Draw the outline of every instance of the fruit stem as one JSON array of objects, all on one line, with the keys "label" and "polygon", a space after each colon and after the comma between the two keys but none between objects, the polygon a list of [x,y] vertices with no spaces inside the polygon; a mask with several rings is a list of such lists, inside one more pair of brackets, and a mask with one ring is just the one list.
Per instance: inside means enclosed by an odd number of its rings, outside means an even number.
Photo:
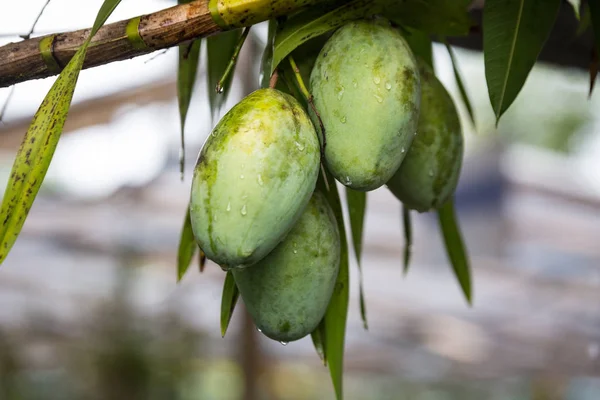
[{"label": "fruit stem", "polygon": [[231,58],[220,80],[219,80],[215,89],[217,93],[223,93],[225,83],[229,76],[233,68],[236,64],[237,59],[248,35],[250,31],[251,26],[244,28],[244,29],[237,43]]},{"label": "fruit stem", "polygon": [[314,104],[313,97],[308,90],[305,85],[303,80],[299,69],[292,55],[291,54],[287,57],[297,82],[298,87],[313,111],[318,120],[320,127],[322,135],[322,142],[321,154],[323,160],[325,156],[326,137],[325,128],[320,115],[316,108]]},{"label": "fruit stem", "polygon": [[269,88],[274,89],[277,84],[277,83],[279,76],[278,71],[276,68],[275,70],[271,76],[269,83]]}]

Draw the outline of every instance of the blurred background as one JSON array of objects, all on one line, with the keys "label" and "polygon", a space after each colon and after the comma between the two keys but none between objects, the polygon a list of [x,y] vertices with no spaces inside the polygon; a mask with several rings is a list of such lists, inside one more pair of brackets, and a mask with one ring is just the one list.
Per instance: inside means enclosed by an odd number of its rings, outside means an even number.
[{"label": "blurred background", "polygon": [[[49,172],[20,237],[0,271],[0,399],[266,399],[334,399],[328,372],[321,364],[308,338],[283,346],[258,334],[239,303],[226,338],[220,337],[219,312],[224,272],[210,262],[202,275],[194,264],[180,284],[176,284],[176,249],[189,193],[191,172],[198,152],[215,121],[208,107],[204,57],[187,122],[186,175],[181,183],[178,170],[179,122],[175,85],[177,49],[82,71],[69,118]],[[437,75],[453,95],[462,115],[467,149],[456,201],[474,275],[474,306],[466,305],[447,261],[434,214],[414,214],[414,260],[406,278],[402,273],[403,239],[399,204],[385,188],[369,193],[363,255],[364,281],[370,330],[364,330],[360,321],[356,262],[351,258],[351,294],[346,347],[345,375],[346,399],[530,399],[591,400],[600,398],[600,96],[588,98],[589,76],[583,69],[537,63],[519,97],[496,127],[486,88],[482,53],[456,48],[458,63],[475,111],[477,126],[471,124],[460,98],[446,47],[434,46]],[[6,108],[0,127],[0,190],[4,189],[16,151],[32,117],[54,79],[25,82],[12,89],[0,89],[0,109]],[[36,26],[35,35],[91,26],[101,1],[52,0]],[[259,62],[265,43],[266,26],[256,26],[242,52],[229,98],[220,115],[258,86]],[[0,1],[0,45],[19,40],[17,35],[28,33],[45,0],[28,0],[19,2]],[[167,0],[124,0],[109,21],[115,21],[171,6]]]}]

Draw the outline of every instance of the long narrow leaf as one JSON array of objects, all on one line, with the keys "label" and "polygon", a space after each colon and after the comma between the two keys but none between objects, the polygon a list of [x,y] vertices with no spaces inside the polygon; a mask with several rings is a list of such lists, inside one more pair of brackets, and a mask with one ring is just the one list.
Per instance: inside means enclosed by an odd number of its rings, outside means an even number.
[{"label": "long narrow leaf", "polygon": [[315,7],[292,17],[283,23],[276,35],[274,43],[273,57],[269,77],[278,66],[280,62],[299,46],[309,40],[317,37],[339,27],[349,21],[361,18],[373,13],[378,9],[372,0],[354,0],[337,8],[330,11],[325,8]]},{"label": "long narrow leaf", "polygon": [[438,216],[440,227],[448,257],[457,278],[468,303],[472,305],[472,292],[471,275],[468,256],[456,218],[453,198],[442,206],[438,211]]},{"label": "long narrow leaf", "polygon": [[90,35],[76,53],[58,77],[37,111],[18,151],[4,195],[0,212],[0,263],[2,263],[16,240],[20,232],[45,176],[49,166],[66,120],[75,88],[85,57],[87,50],[93,36],[108,18],[120,0],[105,0],[99,12]]},{"label": "long narrow leaf", "polygon": [[446,47],[451,60],[452,65],[455,78],[459,91],[462,100],[466,107],[472,123],[474,128],[477,126],[473,109],[470,100],[463,82],[455,55],[453,49],[444,39],[444,43]]},{"label": "long narrow leaf", "polygon": [[402,206],[403,224],[403,229],[405,241],[404,252],[404,258],[403,274],[406,275],[409,269],[410,261],[412,250],[412,223],[410,213],[410,209],[404,205]]},{"label": "long narrow leaf", "polygon": [[557,17],[561,4],[561,0],[486,0],[484,7],[483,20],[483,43],[486,79],[491,103],[496,116],[496,123],[517,97],[547,38]]},{"label": "long narrow leaf", "polygon": [[591,96],[593,90],[594,84],[598,70],[598,59],[600,56],[600,5],[598,1],[591,0],[587,2],[589,11],[589,19],[591,23],[594,34],[595,44],[595,59],[591,61],[590,70],[590,85],[589,96]]},{"label": "long narrow leaf", "polygon": [[311,338],[316,351],[325,366],[327,365],[327,357],[325,345],[325,320],[323,319],[319,324],[315,330],[311,334]]},{"label": "long narrow leaf", "polygon": [[224,337],[226,333],[239,296],[239,292],[232,273],[229,271],[226,275],[222,294],[221,311],[220,319],[221,333],[222,337]]},{"label": "long narrow leaf", "polygon": [[192,229],[189,207],[188,205],[180,237],[177,260],[178,268],[178,281],[180,281],[188,269],[192,259],[198,247],[196,243]]},{"label": "long narrow leaf", "polygon": [[348,246],[347,242],[340,198],[334,179],[330,174],[326,178],[330,184],[326,184],[324,179],[320,176],[318,186],[327,197],[329,203],[333,210],[337,220],[341,243],[341,250],[340,267],[335,285],[334,291],[324,318],[325,324],[324,330],[325,334],[324,342],[326,351],[327,361],[329,368],[337,399],[339,400],[343,399],[343,370],[345,335],[348,309],[349,289],[349,273]]},{"label": "long narrow leaf", "polygon": [[368,329],[367,315],[365,302],[364,298],[363,279],[361,260],[362,248],[363,232],[366,204],[366,193],[364,192],[354,190],[346,187],[346,196],[349,213],[353,244],[357,261],[359,272],[359,300],[361,316],[364,328]]},{"label": "long narrow leaf", "polygon": [[228,31],[206,38],[207,46],[208,72],[207,76],[208,82],[209,102],[212,115],[215,116],[218,112],[220,108],[226,101],[232,81],[233,75],[232,73],[223,84],[221,92],[217,92],[216,88],[218,83],[232,58],[237,43],[240,37],[241,30],[236,30]]},{"label": "long narrow leaf", "polygon": [[197,75],[197,70],[200,56],[201,40],[198,39],[184,45],[179,46],[178,74],[177,81],[177,88],[178,102],[180,117],[181,140],[180,147],[180,172],[183,180],[183,175],[185,163],[185,123]]}]

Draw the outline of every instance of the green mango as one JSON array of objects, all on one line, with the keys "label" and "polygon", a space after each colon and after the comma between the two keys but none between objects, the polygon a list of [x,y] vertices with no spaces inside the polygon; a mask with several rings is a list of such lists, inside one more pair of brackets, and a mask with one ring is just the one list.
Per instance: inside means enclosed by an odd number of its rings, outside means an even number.
[{"label": "green mango", "polygon": [[316,185],[319,170],[320,154],[319,140],[309,117],[299,103],[292,97],[273,89],[259,89],[249,95],[231,109],[218,123],[202,148],[193,174],[190,208],[191,223],[196,240],[208,258],[219,264],[224,269],[247,266],[255,263],[269,254],[292,228],[304,210]]},{"label": "green mango", "polygon": [[438,208],[446,202],[454,192],[458,182],[463,156],[463,136],[459,117],[454,102],[442,84],[436,77],[432,69],[423,62],[419,62],[421,81],[421,111],[416,135],[410,148],[400,167],[387,184],[391,192],[409,208],[422,212]]},{"label": "green mango", "polygon": [[397,170],[412,141],[417,125],[420,100],[420,80],[415,59],[407,43],[400,33],[386,23],[371,21],[355,21],[347,24],[336,31],[321,50],[312,70],[310,78],[310,89],[325,129],[325,163],[335,178],[348,187],[363,191],[373,190],[385,184]]},{"label": "green mango", "polygon": [[245,305],[258,329],[268,337],[284,343],[297,340],[311,333],[317,326],[326,312],[334,287],[339,268],[340,258],[340,237],[335,216],[323,194],[315,192],[300,219],[283,241],[265,258],[251,267],[232,271],[237,285]]}]

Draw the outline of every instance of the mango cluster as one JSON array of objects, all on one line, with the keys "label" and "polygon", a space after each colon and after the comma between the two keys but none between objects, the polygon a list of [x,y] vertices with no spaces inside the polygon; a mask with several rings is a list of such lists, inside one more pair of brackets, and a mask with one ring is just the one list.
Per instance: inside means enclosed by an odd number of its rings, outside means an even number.
[{"label": "mango cluster", "polygon": [[333,292],[340,262],[340,234],[336,217],[325,195],[316,188],[322,164],[340,183],[355,190],[370,191],[386,185],[397,198],[410,208],[422,212],[440,207],[455,191],[463,155],[462,131],[454,103],[431,69],[415,57],[401,33],[384,21],[354,21],[338,29],[321,47],[310,74],[310,90],[315,108],[307,111],[293,96],[273,88],[260,89],[250,94],[228,112],[215,127],[200,152],[193,176],[190,211],[194,236],[207,257],[232,273],[243,300],[258,329],[272,339],[284,342],[297,340],[311,333],[323,318]]}]

